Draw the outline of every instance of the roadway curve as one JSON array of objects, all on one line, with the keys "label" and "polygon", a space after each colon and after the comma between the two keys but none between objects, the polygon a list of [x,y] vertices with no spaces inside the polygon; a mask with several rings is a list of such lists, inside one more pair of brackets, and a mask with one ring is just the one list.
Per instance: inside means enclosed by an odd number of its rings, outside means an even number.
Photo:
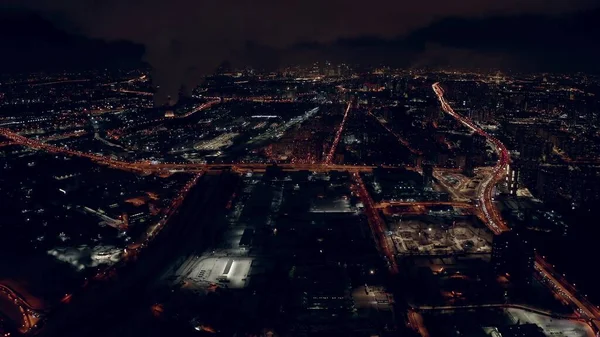
[{"label": "roadway curve", "polygon": [[493,190],[495,186],[504,176],[510,160],[508,151],[504,144],[497,139],[493,137],[483,130],[469,119],[455,112],[443,96],[444,92],[439,83],[439,82],[433,84],[433,89],[441,105],[442,110],[470,129],[475,133],[485,137],[489,143],[493,146],[499,157],[497,164],[493,169],[493,173],[481,184],[481,192],[478,197],[480,202],[481,209],[488,223],[494,233],[498,234],[504,231],[509,230],[499,213],[493,204],[492,199]]},{"label": "roadway curve", "polygon": [[40,318],[40,314],[37,310],[30,306],[24,298],[9,287],[4,285],[0,284],[0,295],[6,296],[8,299],[16,305],[21,313],[22,317],[22,324],[19,328],[20,333],[27,333],[31,331],[36,325]]},{"label": "roadway curve", "polygon": [[[483,182],[479,198],[479,207],[485,217],[486,225],[496,234],[510,230],[507,226],[493,202],[492,197],[493,190],[496,184],[503,178],[506,173],[507,167],[510,161],[508,151],[503,143],[483,130],[469,119],[455,112],[444,97],[444,92],[439,82],[435,82],[432,87],[440,103],[442,110],[470,129],[475,133],[485,137],[490,145],[491,144],[498,155],[499,159],[490,176]],[[600,324],[598,320],[600,316],[600,310],[576,291],[575,287],[570,284],[563,278],[557,275],[553,269],[545,260],[542,256],[536,253],[535,269],[543,279],[548,281],[552,291],[564,299],[578,310],[576,311],[591,323],[596,332],[600,332]]]}]

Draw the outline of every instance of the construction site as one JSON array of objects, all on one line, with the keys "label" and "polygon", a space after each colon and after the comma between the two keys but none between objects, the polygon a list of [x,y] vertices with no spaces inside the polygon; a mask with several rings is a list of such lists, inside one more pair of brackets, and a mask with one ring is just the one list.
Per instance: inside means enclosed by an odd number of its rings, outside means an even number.
[{"label": "construction site", "polygon": [[402,255],[442,255],[466,253],[490,253],[492,248],[492,240],[493,234],[487,229],[468,218],[456,218],[452,219],[426,216],[415,216],[417,217],[390,218],[389,225],[392,239],[395,245],[397,252]]}]

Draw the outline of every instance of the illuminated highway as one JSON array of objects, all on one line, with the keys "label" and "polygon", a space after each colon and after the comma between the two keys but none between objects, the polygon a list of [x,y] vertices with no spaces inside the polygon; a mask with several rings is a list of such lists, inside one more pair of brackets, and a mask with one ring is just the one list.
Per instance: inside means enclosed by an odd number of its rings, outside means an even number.
[{"label": "illuminated highway", "polygon": [[422,337],[429,337],[430,335],[424,323],[422,315],[418,312],[413,310],[409,310],[408,314],[409,326],[411,326],[415,332],[416,332]]},{"label": "illuminated highway", "polygon": [[453,188],[446,183],[443,174],[443,172],[436,168],[435,170],[434,168],[433,176],[437,179],[437,183],[443,187],[452,195],[452,199],[456,201],[461,201],[465,202],[469,200],[469,199],[457,193],[455,188]]},{"label": "illuminated highway", "polygon": [[333,142],[325,161],[326,164],[332,164],[333,158],[334,156],[345,126],[352,104],[352,98],[348,103],[344,116],[338,130],[337,131]]},{"label": "illuminated highway", "polygon": [[417,309],[420,311],[443,311],[466,310],[484,308],[513,308],[535,313],[542,315],[551,317],[556,318],[569,319],[580,320],[582,319],[573,314],[569,315],[561,314],[556,314],[550,311],[540,309],[530,306],[522,304],[499,303],[497,304],[482,304],[460,305],[442,305],[438,306],[424,305],[411,305],[412,309]]},{"label": "illuminated highway", "polygon": [[[50,144],[22,136],[8,129],[0,128],[0,134],[10,140],[1,144],[17,144],[49,152],[90,159],[96,163],[119,169],[148,173],[158,173],[184,171],[189,172],[200,172],[212,169],[230,168],[237,172],[264,171],[272,164],[256,164],[246,163],[224,164],[168,163],[136,162],[129,162],[91,153],[84,152]],[[343,119],[335,137],[325,163],[319,164],[283,164],[277,165],[284,171],[297,171],[306,170],[316,172],[326,172],[334,170],[351,172],[358,190],[358,194],[365,205],[365,210],[375,237],[378,241],[381,250],[388,260],[392,271],[398,271],[394,256],[393,246],[385,234],[385,225],[377,210],[383,205],[376,205],[371,198],[358,172],[371,172],[376,166],[365,165],[357,166],[331,164],[351,108],[351,103],[348,103]],[[509,230],[495,206],[492,199],[495,186],[503,177],[510,160],[507,148],[498,140],[487,133],[467,118],[455,112],[444,97],[444,92],[439,83],[434,83],[433,89],[439,100],[443,111],[477,134],[484,136],[498,154],[499,159],[495,167],[491,170],[491,174],[482,182],[478,195],[479,203],[478,207],[486,223],[495,234]],[[559,275],[554,270],[539,254],[536,258],[535,268],[553,289],[558,294],[572,304],[583,317],[591,319],[596,328],[600,328],[596,320],[600,315],[600,311],[584,297],[578,294],[577,290]],[[179,118],[184,118],[196,112],[216,104],[217,100],[205,104],[187,114]],[[465,203],[456,202],[447,204],[453,206],[466,207]],[[399,202],[392,205],[402,206]],[[151,238],[153,233],[149,233]]]},{"label": "illuminated highway", "polygon": [[19,327],[19,331],[22,333],[27,333],[31,331],[36,325],[40,318],[40,314],[33,308],[17,293],[7,286],[0,284],[0,295],[6,297],[13,303],[17,306],[22,316],[22,326]]},{"label": "illuminated highway", "polygon": [[[469,119],[455,112],[444,97],[444,92],[439,83],[435,82],[432,87],[441,105],[442,110],[454,118],[462,124],[477,134],[486,137],[488,143],[492,145],[499,157],[498,161],[491,174],[482,184],[478,196],[479,202],[479,206],[489,228],[496,234],[509,230],[493,202],[493,191],[497,183],[503,178],[510,160],[508,151],[502,142],[490,135],[475,124]],[[600,310],[585,298],[578,293],[576,289],[563,278],[557,275],[551,266],[546,262],[542,256],[536,253],[535,269],[550,286],[552,291],[576,308],[576,312],[589,320],[590,324],[595,328],[596,332],[600,331],[600,324],[598,320],[600,317]]]},{"label": "illuminated highway", "polygon": [[[7,129],[0,128],[0,134],[10,140],[13,144],[17,144],[49,152],[90,159],[96,163],[118,169],[147,173],[180,172],[198,172],[210,169],[230,168],[237,172],[263,172],[269,167],[273,165],[269,163],[242,163],[220,164],[182,163],[155,163],[147,161],[133,162],[124,161],[105,156],[80,151],[45,143],[40,141],[25,137],[18,134]],[[369,172],[379,166],[371,165],[343,165],[316,163],[317,164],[292,164],[285,163],[276,165],[284,171],[299,171],[328,172],[333,170],[355,172]],[[398,166],[381,166],[385,168],[392,168]]]},{"label": "illuminated highway", "polygon": [[[67,294],[63,299],[61,308],[52,313],[52,319],[47,321],[41,331],[42,335],[51,336],[74,335],[81,336],[88,336],[91,329],[97,329],[92,325],[71,323],[92,320],[102,321],[106,310],[126,310],[121,307],[133,292],[138,296],[145,291],[138,285],[147,280],[148,275],[157,272],[152,268],[158,268],[160,273],[164,267],[165,260],[160,260],[166,255],[171,256],[166,260],[170,262],[183,236],[181,226],[192,228],[199,227],[188,225],[178,217],[181,213],[183,203],[193,191],[203,174],[195,175],[182,187],[166,209],[158,222],[151,226],[143,237],[135,243],[129,244],[124,252],[124,258],[116,264],[105,268],[97,273],[94,278],[94,288],[84,290],[75,294]],[[102,281],[108,280],[118,275],[118,282],[103,283]],[[84,330],[88,333],[72,334],[73,330]],[[132,263],[136,265],[135,273],[130,269]],[[157,235],[162,229],[167,229],[162,236]],[[83,284],[84,288],[88,285],[87,281]],[[187,206],[189,210],[194,206]],[[168,249],[164,250],[166,244]]]},{"label": "illuminated highway", "polygon": [[498,161],[490,176],[481,183],[481,192],[478,196],[480,202],[481,208],[489,227],[497,234],[508,229],[506,225],[493,204],[492,196],[495,186],[504,176],[506,172],[506,168],[509,163],[509,154],[504,144],[477,126],[469,119],[455,112],[444,98],[444,92],[439,83],[435,83],[432,87],[440,102],[442,110],[454,118],[475,133],[485,137],[490,144],[494,147],[499,157]]},{"label": "illuminated highway", "polygon": [[381,217],[361,177],[359,172],[354,172],[351,176],[354,182],[355,191],[363,203],[364,207],[372,233],[382,254],[386,257],[391,273],[396,274],[399,272],[395,256],[395,249],[391,238],[386,233],[386,226],[384,221]]},{"label": "illuminated highway", "polygon": [[[139,81],[146,81],[147,79],[147,74],[146,76],[145,74],[138,77],[135,77],[128,80],[125,80],[116,82],[112,82],[104,84],[102,85],[105,86],[110,86],[118,84],[128,83],[130,84]],[[143,93],[146,94],[146,92]]]}]

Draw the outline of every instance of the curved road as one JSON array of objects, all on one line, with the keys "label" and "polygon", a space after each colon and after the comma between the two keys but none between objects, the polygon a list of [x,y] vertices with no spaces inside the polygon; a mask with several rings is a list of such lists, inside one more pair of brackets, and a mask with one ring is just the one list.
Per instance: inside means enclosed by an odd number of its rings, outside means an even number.
[{"label": "curved road", "polygon": [[0,284],[0,295],[6,296],[10,301],[16,305],[21,313],[22,317],[22,324],[19,328],[20,333],[28,333],[33,329],[40,318],[40,314],[37,310],[30,306],[24,298],[13,290],[7,286]]},{"label": "curved road", "polygon": [[[490,135],[474,123],[469,119],[455,112],[444,97],[444,91],[441,87],[439,82],[435,82],[432,87],[441,105],[442,110],[470,129],[475,133],[485,137],[497,153],[499,157],[498,161],[491,174],[482,184],[480,191],[479,200],[479,206],[486,219],[486,223],[491,230],[496,234],[509,230],[493,202],[492,197],[493,190],[496,184],[504,177],[508,165],[510,161],[508,151],[502,142]],[[553,292],[567,301],[572,307],[576,308],[576,312],[589,321],[596,333],[600,331],[600,324],[598,320],[600,317],[600,310],[576,291],[575,287],[570,284],[563,278],[557,275],[553,268],[546,262],[542,256],[536,254],[535,269],[548,284]]]}]

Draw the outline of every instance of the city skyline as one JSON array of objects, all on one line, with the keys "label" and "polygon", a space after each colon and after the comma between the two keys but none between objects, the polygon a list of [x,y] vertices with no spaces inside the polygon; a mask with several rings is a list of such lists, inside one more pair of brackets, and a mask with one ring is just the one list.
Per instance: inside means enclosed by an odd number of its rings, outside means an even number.
[{"label": "city skyline", "polygon": [[[260,5],[235,4],[194,7],[183,0],[165,7],[160,1],[148,4],[115,6],[111,4],[70,6],[68,2],[18,2],[5,4],[0,10],[5,26],[0,36],[13,52],[1,56],[5,71],[45,69],[63,69],[75,66],[93,68],[99,66],[139,66],[142,62],[152,68],[158,90],[157,100],[165,103],[167,95],[174,96],[182,86],[188,91],[225,61],[238,68],[249,66],[259,69],[272,70],[287,65],[330,61],[354,64],[399,66],[404,68],[445,67],[476,70],[485,69],[525,71],[599,71],[596,60],[600,55],[597,45],[597,15],[600,10],[594,2],[583,0],[566,3],[562,1],[511,1],[500,4],[493,1],[478,1],[476,5],[466,3],[456,6],[431,3],[381,1],[371,5],[371,11],[362,12],[358,3],[318,5],[306,2],[289,6],[265,3]],[[137,13],[137,23],[128,19],[128,12]],[[215,25],[209,20],[220,17],[221,22]],[[220,15],[206,15],[213,10]]]}]

